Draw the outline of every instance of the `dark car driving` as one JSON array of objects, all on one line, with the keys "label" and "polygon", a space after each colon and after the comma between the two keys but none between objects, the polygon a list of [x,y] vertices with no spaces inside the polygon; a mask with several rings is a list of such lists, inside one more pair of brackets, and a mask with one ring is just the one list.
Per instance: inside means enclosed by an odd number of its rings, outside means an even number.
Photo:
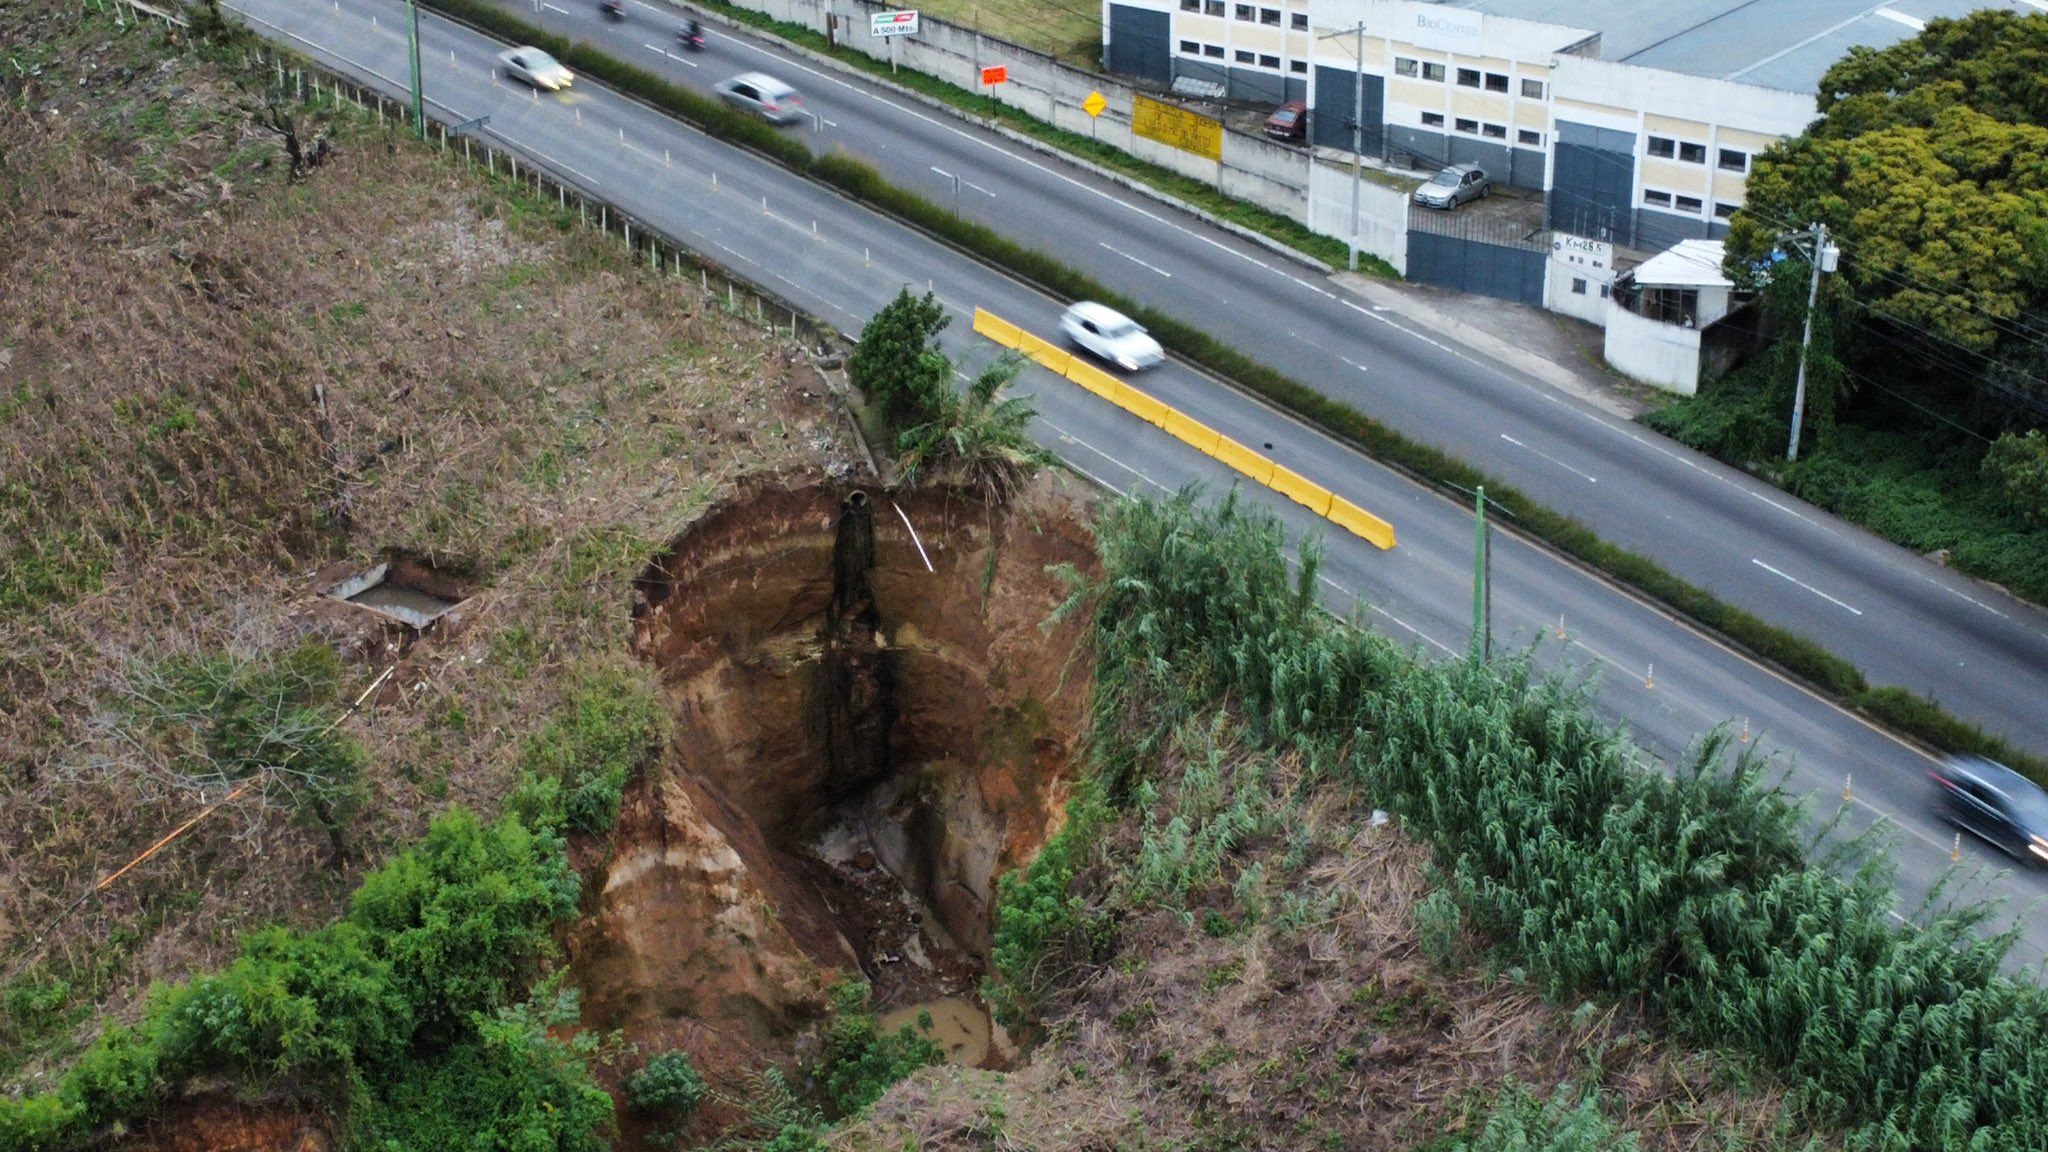
[{"label": "dark car driving", "polygon": [[1980,838],[2018,860],[2039,866],[2048,865],[2048,792],[2016,772],[1996,762],[1977,756],[1952,756],[1929,774],[1936,786],[1943,815],[1948,822]]}]

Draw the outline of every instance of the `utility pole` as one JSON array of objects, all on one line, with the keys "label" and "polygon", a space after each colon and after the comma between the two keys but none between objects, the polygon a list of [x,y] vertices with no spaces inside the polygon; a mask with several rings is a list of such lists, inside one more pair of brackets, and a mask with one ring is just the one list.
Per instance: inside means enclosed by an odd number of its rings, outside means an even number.
[{"label": "utility pole", "polygon": [[1472,657],[1475,662],[1490,659],[1490,555],[1485,515],[1486,505],[1483,486],[1475,488],[1476,521],[1474,594],[1473,609]]},{"label": "utility pole", "polygon": [[416,130],[421,140],[425,140],[427,135],[423,112],[423,99],[421,73],[419,23],[417,0],[408,0],[409,28],[409,43],[412,114]]},{"label": "utility pole", "polygon": [[1787,454],[1787,463],[1797,462],[1803,420],[1808,350],[1810,346],[1818,287],[1822,273],[1834,271],[1838,263],[1839,249],[1829,243],[1827,226],[1823,223],[1813,223],[1809,232],[1785,237],[1792,240],[1808,238],[1812,246],[1810,284],[1795,385],[1795,392]]},{"label": "utility pole", "polygon": [[1361,211],[1363,90],[1364,85],[1363,56],[1364,22],[1360,21],[1351,29],[1342,29],[1324,35],[1318,39],[1328,39],[1335,36],[1355,35],[1355,80],[1353,113],[1351,117],[1351,145],[1353,153],[1353,184],[1351,200],[1351,223],[1348,260],[1348,269],[1356,272],[1358,265]]}]

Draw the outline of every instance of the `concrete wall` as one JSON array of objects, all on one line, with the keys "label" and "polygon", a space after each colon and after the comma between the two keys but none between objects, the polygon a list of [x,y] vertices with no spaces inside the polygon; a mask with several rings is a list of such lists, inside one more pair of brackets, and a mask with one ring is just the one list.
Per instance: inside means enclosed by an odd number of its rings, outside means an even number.
[{"label": "concrete wall", "polygon": [[[1365,179],[1358,182],[1360,206],[1358,226],[1359,250],[1384,260],[1406,276],[1408,264],[1408,216],[1410,205],[1408,194]],[[1311,211],[1307,224],[1315,232],[1349,241],[1352,235],[1351,203],[1353,182],[1350,166],[1318,162],[1313,168],[1309,198]]]},{"label": "concrete wall", "polygon": [[[1596,325],[1604,325],[1607,318],[1610,290],[1615,274],[1613,267],[1613,247],[1611,243],[1553,232],[1544,306],[1549,310],[1572,316]],[[1574,291],[1575,286],[1581,286],[1583,291]]]},{"label": "concrete wall", "polygon": [[1603,354],[1610,365],[1633,379],[1689,397],[1697,392],[1701,362],[1701,332],[1695,328],[1685,328],[1644,318],[1609,300]]}]

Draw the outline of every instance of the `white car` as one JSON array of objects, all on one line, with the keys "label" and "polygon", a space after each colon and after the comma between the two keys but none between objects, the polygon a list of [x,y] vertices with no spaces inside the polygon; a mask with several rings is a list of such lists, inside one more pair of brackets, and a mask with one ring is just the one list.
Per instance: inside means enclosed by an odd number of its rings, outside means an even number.
[{"label": "white car", "polygon": [[538,89],[556,91],[570,87],[574,76],[547,52],[528,46],[509,50],[498,55],[501,75],[524,82]]},{"label": "white car", "polygon": [[714,85],[714,90],[728,105],[757,114],[774,124],[785,124],[796,120],[804,114],[803,99],[793,88],[779,80],[760,72],[749,72],[721,81]]},{"label": "white car", "polygon": [[1072,306],[1061,316],[1060,327],[1069,340],[1093,355],[1126,371],[1137,371],[1164,361],[1164,354],[1160,344],[1135,322],[1103,304],[1083,301]]}]

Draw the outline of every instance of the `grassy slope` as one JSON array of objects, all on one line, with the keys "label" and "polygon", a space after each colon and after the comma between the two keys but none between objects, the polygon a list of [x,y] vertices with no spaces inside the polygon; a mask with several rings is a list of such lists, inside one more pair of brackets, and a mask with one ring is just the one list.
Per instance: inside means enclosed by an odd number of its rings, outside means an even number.
[{"label": "grassy slope", "polygon": [[[288,181],[278,140],[256,128],[228,69],[185,44],[46,0],[0,7],[0,38],[21,68],[0,81],[0,277],[9,285],[0,332],[0,761],[0,1082],[20,1087],[74,1050],[103,1006],[124,1013],[146,982],[219,962],[250,925],[328,919],[364,864],[417,836],[428,814],[454,801],[495,812],[519,747],[578,678],[602,670],[646,676],[628,652],[628,576],[696,511],[746,473],[843,464],[840,426],[792,349],[715,309],[695,287],[650,277],[617,248],[463,168],[345,115],[328,124],[340,154],[300,183]],[[237,802],[73,915],[40,950],[30,938],[78,894],[223,791],[171,760],[172,735],[139,724],[129,704],[140,677],[182,653],[264,658],[310,637],[345,649],[345,698],[398,658],[401,675],[345,728],[370,751],[369,803],[348,834],[357,858],[345,874],[326,868],[326,839],[289,823],[281,791]],[[450,630],[401,654],[362,613],[318,600],[314,570],[375,561],[386,548],[403,548],[470,575],[479,591]]]}]

